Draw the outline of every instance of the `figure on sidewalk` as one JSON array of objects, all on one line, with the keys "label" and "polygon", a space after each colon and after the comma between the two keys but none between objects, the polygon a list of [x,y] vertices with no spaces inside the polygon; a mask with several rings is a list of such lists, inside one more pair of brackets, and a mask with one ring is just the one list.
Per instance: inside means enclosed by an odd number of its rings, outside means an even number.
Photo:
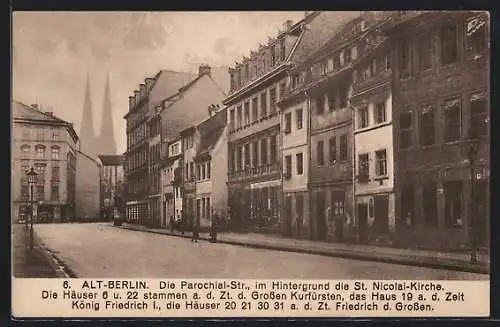
[{"label": "figure on sidewalk", "polygon": [[175,229],[175,225],[176,223],[173,216],[170,216],[170,222],[169,220],[170,227],[170,231],[173,233]]},{"label": "figure on sidewalk", "polygon": [[198,225],[196,221],[193,221],[192,226],[192,237],[191,241],[197,243],[198,241],[199,236]]},{"label": "figure on sidewalk", "polygon": [[219,222],[219,215],[218,210],[214,210],[211,217],[210,236],[210,242],[212,243],[216,243],[217,239],[217,230]]}]

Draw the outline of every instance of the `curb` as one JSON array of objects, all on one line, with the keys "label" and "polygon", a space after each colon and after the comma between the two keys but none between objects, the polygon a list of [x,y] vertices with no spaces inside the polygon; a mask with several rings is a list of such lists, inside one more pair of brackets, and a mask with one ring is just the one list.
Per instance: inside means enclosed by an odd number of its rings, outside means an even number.
[{"label": "curb", "polygon": [[41,252],[45,257],[52,268],[55,272],[57,278],[77,278],[76,274],[70,269],[67,266],[64,262],[55,255],[53,251],[49,249],[43,244],[34,231],[34,241],[36,245],[40,248]]},{"label": "curb", "polygon": [[[229,240],[219,240],[218,238],[217,243],[234,245],[251,248],[272,250],[277,251],[317,255],[329,257],[386,263],[428,268],[483,274],[490,274],[490,268],[485,265],[478,265],[464,264],[460,262],[443,262],[438,259],[430,258],[414,259],[377,256],[370,256],[366,254],[343,251],[329,251],[297,248],[265,244],[247,243],[239,241]],[[183,235],[166,232],[165,233],[146,229],[136,229],[132,227],[122,226],[112,226],[129,230],[183,238],[191,238],[191,235]],[[205,236],[200,236],[199,240],[209,241],[209,238]]]}]

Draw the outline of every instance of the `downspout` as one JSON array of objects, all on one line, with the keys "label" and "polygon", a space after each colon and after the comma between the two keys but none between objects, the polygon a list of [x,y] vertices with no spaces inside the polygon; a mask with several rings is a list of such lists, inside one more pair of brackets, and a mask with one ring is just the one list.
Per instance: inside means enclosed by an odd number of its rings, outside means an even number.
[{"label": "downspout", "polygon": [[356,209],[356,205],[357,201],[356,196],[356,181],[357,183],[356,173],[357,169],[356,154],[355,127],[355,120],[356,108],[349,103],[349,107],[351,111],[352,139],[352,194],[353,198],[352,205],[352,224],[355,229],[356,233],[356,240],[357,244],[360,241],[359,236],[359,224],[357,220]]},{"label": "downspout", "polygon": [[313,195],[312,197],[311,180],[311,169],[312,165],[311,163],[312,159],[311,136],[311,126],[312,124],[311,119],[311,114],[310,97],[308,91],[304,91],[306,99],[307,126],[307,135],[308,161],[307,159],[308,164],[307,183],[308,209],[309,216],[308,223],[308,228],[309,238],[311,239],[315,238],[311,224],[312,219],[312,201]]}]

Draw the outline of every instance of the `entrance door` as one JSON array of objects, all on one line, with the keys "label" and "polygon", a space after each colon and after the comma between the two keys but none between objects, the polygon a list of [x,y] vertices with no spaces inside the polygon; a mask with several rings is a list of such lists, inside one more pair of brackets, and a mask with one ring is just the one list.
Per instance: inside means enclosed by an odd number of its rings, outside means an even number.
[{"label": "entrance door", "polygon": [[327,231],[326,225],[325,204],[325,197],[324,192],[318,192],[316,193],[317,199],[317,207],[316,211],[317,215],[317,231],[318,239],[320,240],[324,240],[326,239]]},{"label": "entrance door", "polygon": [[376,230],[378,234],[384,234],[388,233],[388,225],[389,227],[388,220],[389,220],[388,213],[389,215],[388,208],[388,195],[378,195],[374,196],[374,200],[375,218],[374,216],[376,226]]},{"label": "entrance door", "polygon": [[358,229],[359,238],[359,242],[363,244],[368,242],[368,205],[365,203],[358,203],[357,206]]}]

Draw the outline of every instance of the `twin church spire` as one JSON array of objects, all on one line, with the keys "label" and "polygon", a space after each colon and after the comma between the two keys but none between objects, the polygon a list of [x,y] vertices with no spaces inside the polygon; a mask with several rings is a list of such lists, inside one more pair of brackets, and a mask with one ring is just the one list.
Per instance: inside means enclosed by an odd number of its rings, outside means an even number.
[{"label": "twin church spire", "polygon": [[116,154],[117,152],[112,114],[112,108],[110,92],[109,74],[107,74],[104,95],[102,114],[101,128],[100,132],[97,136],[94,131],[92,103],[90,88],[90,79],[87,73],[82,119],[81,122],[80,135],[81,151],[90,156],[96,159],[99,154]]}]

